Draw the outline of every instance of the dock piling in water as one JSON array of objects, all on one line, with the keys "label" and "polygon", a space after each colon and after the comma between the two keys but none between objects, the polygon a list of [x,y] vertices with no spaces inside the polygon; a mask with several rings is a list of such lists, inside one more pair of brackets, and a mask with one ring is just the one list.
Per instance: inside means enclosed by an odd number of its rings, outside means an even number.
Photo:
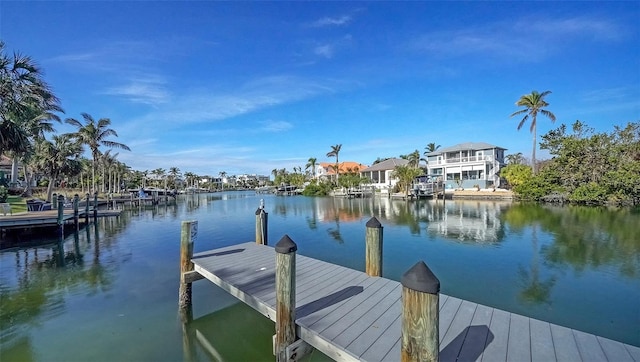
[{"label": "dock piling in water", "polygon": [[192,280],[187,280],[187,275],[194,270],[194,266],[191,260],[193,256],[193,244],[197,236],[198,222],[194,220],[195,221],[183,221],[181,225],[180,256],[180,275],[179,298],[179,308],[182,316],[186,316],[191,314],[192,302]]},{"label": "dock piling in water", "polygon": [[56,202],[58,214],[57,215],[57,223],[60,235],[64,235],[64,195],[58,195],[57,198],[57,204]]},{"label": "dock piling in water", "polygon": [[268,245],[268,236],[267,232],[268,228],[268,213],[264,209],[264,202],[265,201],[261,200],[261,204],[259,208],[255,211],[256,218],[255,233],[256,237],[255,240],[257,244]]},{"label": "dock piling in water", "polygon": [[73,199],[73,203],[74,223],[76,225],[76,229],[78,225],[79,213],[79,195],[77,194],[75,194]]},{"label": "dock piling in water", "polygon": [[281,362],[288,361],[288,357],[286,351],[287,347],[295,342],[296,338],[295,311],[295,296],[296,292],[295,281],[296,273],[295,258],[297,249],[297,245],[290,239],[288,235],[284,235],[279,242],[275,245],[276,257],[275,277],[276,285],[276,330],[274,351],[276,355],[276,360]]},{"label": "dock piling in water", "polygon": [[376,217],[372,217],[366,224],[366,231],[365,235],[366,243],[366,274],[370,276],[381,276],[382,274],[383,237],[383,228],[382,226]]},{"label": "dock piling in water", "polygon": [[422,260],[416,264],[403,275],[401,280],[402,288],[402,304],[401,355],[401,362],[418,361],[439,361],[439,299],[440,283],[438,279]]},{"label": "dock piling in water", "polygon": [[94,193],[94,198],[93,211],[94,219],[98,218],[97,217],[98,201],[98,193],[96,190]]}]

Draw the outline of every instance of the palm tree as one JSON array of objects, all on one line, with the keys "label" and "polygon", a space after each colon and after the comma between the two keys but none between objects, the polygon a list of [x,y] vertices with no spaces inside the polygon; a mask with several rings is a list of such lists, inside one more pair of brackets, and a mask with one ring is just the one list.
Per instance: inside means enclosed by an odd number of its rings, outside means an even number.
[{"label": "palm tree", "polygon": [[400,187],[404,188],[405,196],[408,196],[410,186],[414,179],[423,172],[418,168],[410,166],[408,165],[401,165],[395,166],[394,170],[392,173],[392,177],[398,178]]},{"label": "palm tree", "polygon": [[51,141],[41,140],[36,147],[36,157],[35,165],[38,170],[46,175],[49,181],[47,192],[47,200],[51,199],[53,188],[61,176],[75,176],[81,172],[82,166],[79,158],[82,150],[81,146],[77,144],[69,134],[54,135]]},{"label": "palm tree", "polygon": [[510,154],[505,156],[508,165],[509,164],[523,164],[525,163],[525,159],[522,153],[520,152],[519,152],[515,154]]},{"label": "palm tree", "polygon": [[224,180],[227,175],[227,172],[223,171],[222,171],[218,173],[220,174],[219,175],[221,179],[221,186],[224,191]]},{"label": "palm tree", "polygon": [[111,125],[111,120],[107,118],[102,118],[97,121],[94,120],[92,116],[87,113],[82,113],[85,122],[84,125],[76,119],[68,118],[64,121],[78,129],[74,136],[80,144],[88,146],[91,152],[93,161],[92,168],[93,190],[96,190],[95,168],[100,154],[99,147],[104,146],[110,148],[118,148],[130,151],[130,148],[124,144],[108,140],[107,137],[112,136],[117,137],[117,132],[107,126]]},{"label": "palm tree", "polygon": [[176,180],[180,175],[180,171],[178,167],[170,167],[169,172],[170,183],[175,190],[176,187]]},{"label": "palm tree", "polygon": [[338,180],[339,174],[339,153],[341,149],[342,145],[343,144],[337,144],[333,146],[331,146],[331,151],[326,154],[327,157],[335,157],[336,159],[335,167],[336,173],[336,181]]},{"label": "palm tree", "polygon": [[[30,129],[33,125],[45,119],[53,119],[57,117],[50,113],[54,111],[63,112],[59,105],[59,100],[52,92],[49,86],[43,79],[43,74],[41,70],[30,57],[15,53],[11,56],[5,53],[5,43],[0,40],[0,155],[7,151],[22,153],[28,152],[33,146],[34,140],[30,138],[33,134]],[[26,122],[31,122],[31,126],[27,126]]]},{"label": "palm tree", "polygon": [[311,168],[312,170],[312,174],[314,179],[316,175],[316,165],[317,159],[312,157],[308,159],[308,163],[306,165],[305,170]]},{"label": "palm tree", "polygon": [[536,91],[532,91],[532,93],[523,95],[516,103],[517,106],[526,107],[511,114],[510,118],[520,114],[525,114],[523,118],[518,125],[517,129],[520,130],[526,121],[531,117],[531,122],[530,131],[533,136],[532,161],[532,172],[535,176],[536,168],[536,161],[535,157],[536,149],[536,137],[537,115],[540,113],[549,118],[553,123],[557,119],[553,113],[543,108],[549,105],[544,99],[552,91],[546,91],[539,93]]}]

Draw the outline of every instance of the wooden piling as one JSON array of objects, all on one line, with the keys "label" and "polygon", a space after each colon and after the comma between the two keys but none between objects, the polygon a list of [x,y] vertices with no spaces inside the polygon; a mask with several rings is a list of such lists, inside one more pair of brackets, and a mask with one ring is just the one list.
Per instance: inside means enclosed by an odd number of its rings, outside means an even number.
[{"label": "wooden piling", "polygon": [[276,330],[274,350],[276,355],[276,361],[283,362],[289,360],[285,348],[295,342],[296,337],[295,318],[295,273],[296,275],[295,257],[297,249],[297,245],[290,239],[288,235],[284,235],[275,246],[276,256],[276,326]]},{"label": "wooden piling", "polygon": [[56,204],[58,213],[57,216],[57,223],[60,235],[64,235],[64,195],[58,195]]},{"label": "wooden piling", "polygon": [[73,200],[73,205],[74,223],[76,226],[78,226],[79,213],[79,195],[77,194],[75,194]]},{"label": "wooden piling", "polygon": [[98,208],[98,192],[96,191],[95,190],[94,195],[93,214],[94,218],[97,218]]},{"label": "wooden piling", "polygon": [[192,221],[183,221],[181,225],[180,256],[180,271],[179,302],[179,309],[182,317],[187,316],[191,314],[192,301],[192,281],[187,279],[187,275],[195,269],[191,260],[193,256],[193,244],[197,236],[198,222],[194,220]]},{"label": "wooden piling", "polygon": [[87,218],[87,220],[89,216],[90,202],[90,194],[88,193],[86,193],[86,195],[85,202],[86,200],[85,209],[85,218]]},{"label": "wooden piling", "polygon": [[58,208],[58,197],[57,193],[53,193],[51,202],[52,204],[52,208],[53,210],[57,210]]},{"label": "wooden piling", "polygon": [[383,227],[376,217],[372,217],[366,224],[366,233],[365,237],[366,241],[366,274],[370,276],[376,276],[378,277],[382,275],[383,240]]},{"label": "wooden piling", "polygon": [[439,299],[440,283],[438,279],[422,260],[416,264],[403,275],[401,281],[402,287],[402,305],[401,362],[418,361],[438,361],[439,357]]},{"label": "wooden piling", "polygon": [[255,234],[256,239],[255,240],[257,244],[268,245],[268,236],[267,232],[268,228],[268,213],[266,213],[263,207],[259,207],[255,213],[256,217]]}]

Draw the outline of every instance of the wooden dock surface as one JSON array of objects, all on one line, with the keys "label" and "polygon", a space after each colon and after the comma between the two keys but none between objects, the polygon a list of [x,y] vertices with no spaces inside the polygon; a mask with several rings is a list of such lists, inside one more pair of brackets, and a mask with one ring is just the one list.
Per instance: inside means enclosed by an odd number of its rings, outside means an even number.
[{"label": "wooden dock surface", "polygon": [[[21,227],[31,227],[40,226],[57,225],[58,217],[58,210],[46,210],[44,211],[33,211],[25,212],[9,215],[0,216],[0,228]],[[98,217],[107,216],[116,216],[120,214],[120,210],[98,210]],[[73,210],[68,209],[64,209],[63,216],[63,221],[66,223],[74,220]],[[79,217],[83,218],[87,216],[84,209],[79,212]],[[89,216],[93,216],[93,208],[91,208],[89,212]]]},{"label": "wooden dock surface", "polygon": [[[400,360],[401,308],[401,283],[384,278],[370,277],[362,272],[300,255],[296,255],[296,330],[298,337],[336,361],[396,361]],[[441,294],[439,323],[440,361],[633,361],[640,362],[640,348],[601,337]],[[192,259],[195,271],[275,322],[275,252],[273,248],[250,242],[195,254]]]}]

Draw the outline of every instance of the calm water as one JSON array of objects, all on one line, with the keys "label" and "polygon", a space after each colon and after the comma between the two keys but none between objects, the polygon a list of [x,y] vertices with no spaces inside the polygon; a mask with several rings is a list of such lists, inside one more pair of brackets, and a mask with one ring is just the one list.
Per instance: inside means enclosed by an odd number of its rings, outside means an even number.
[{"label": "calm water", "polygon": [[[195,252],[253,240],[256,209],[264,198],[269,216],[269,239],[272,246],[286,233],[298,244],[300,254],[363,270],[365,223],[375,215],[384,226],[384,276],[396,280],[416,262],[423,259],[440,279],[443,293],[640,346],[640,211],[571,207],[548,207],[487,201],[407,202],[398,200],[285,197],[239,192],[181,196],[174,205],[125,210],[119,217],[103,218],[62,239],[44,237],[37,233],[19,235],[22,240],[48,242],[43,246],[24,246],[17,248],[5,242],[0,257],[0,360],[5,361],[105,361],[126,360],[147,361],[212,360],[271,360],[271,339],[274,324],[206,281],[194,283],[194,323],[184,329],[177,315],[177,302],[180,226],[182,220],[199,220]],[[207,340],[211,347],[206,348],[193,340]],[[325,359],[316,352],[311,360]]]}]

